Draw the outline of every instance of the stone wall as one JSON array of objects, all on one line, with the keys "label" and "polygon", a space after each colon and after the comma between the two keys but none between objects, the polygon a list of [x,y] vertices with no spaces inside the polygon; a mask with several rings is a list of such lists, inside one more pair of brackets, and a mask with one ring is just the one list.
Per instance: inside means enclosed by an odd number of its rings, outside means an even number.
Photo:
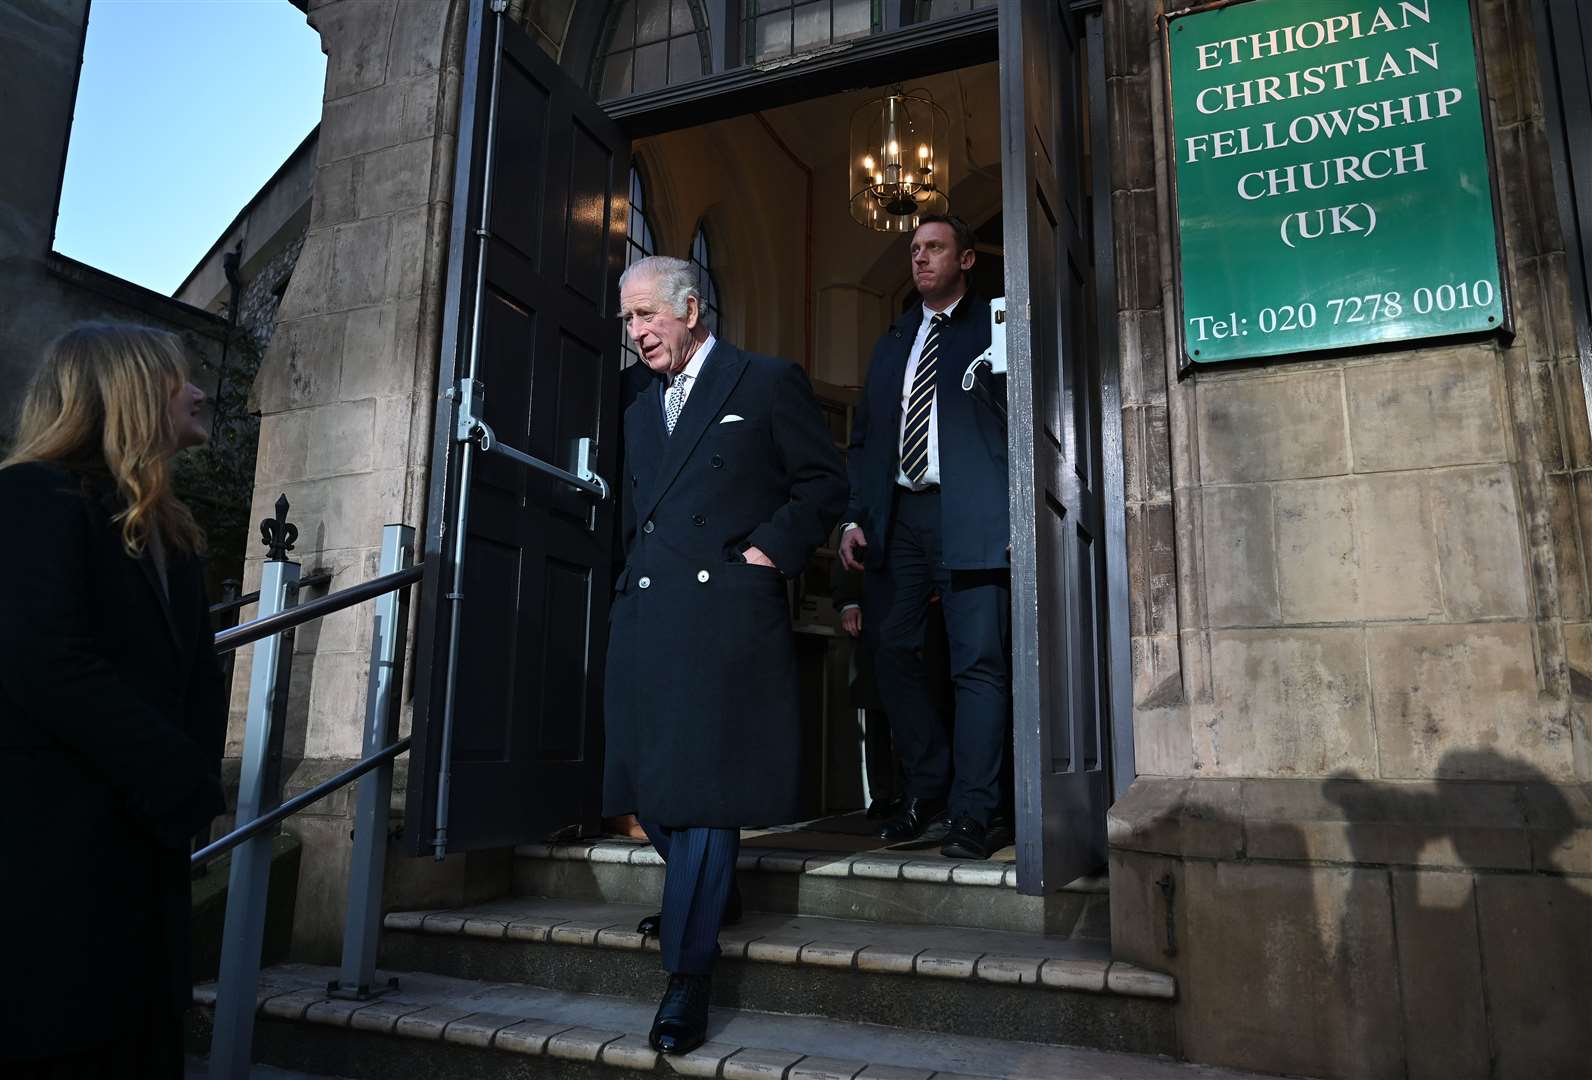
[{"label": "stone wall", "polygon": [[1592,657],[1586,523],[1592,449],[1576,360],[1528,0],[1482,0],[1478,5],[1516,337],[1178,375],[1164,91],[1154,0],[1106,4],[1122,363],[1138,782],[1111,813],[1113,942],[1118,957],[1178,974],[1185,1054],[1196,1060],[1329,1076],[1568,1076],[1592,1057],[1584,1011],[1592,995],[1592,804],[1586,668]]}]

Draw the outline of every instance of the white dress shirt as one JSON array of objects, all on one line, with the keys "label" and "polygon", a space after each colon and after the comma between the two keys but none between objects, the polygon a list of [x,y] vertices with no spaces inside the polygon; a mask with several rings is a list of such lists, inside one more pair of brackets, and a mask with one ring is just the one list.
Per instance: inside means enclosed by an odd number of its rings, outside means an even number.
[{"label": "white dress shirt", "polygon": [[667,379],[660,400],[665,421],[667,424],[667,394],[675,379],[686,376],[687,380],[682,388],[681,408],[683,412],[684,405],[697,382],[708,355],[712,350],[716,342],[716,337],[710,333],[708,337],[693,355],[681,372]]},{"label": "white dress shirt", "polygon": [[[949,318],[960,302],[960,297],[939,313],[923,306],[923,318],[909,355],[903,380],[901,400],[901,423],[897,438],[899,448],[905,433],[912,389],[923,347],[936,314],[944,314]],[[928,449],[926,470],[922,482],[914,484],[898,465],[897,484],[910,490],[925,490],[940,483],[937,422],[938,396],[937,392],[932,403],[928,425]],[[937,362],[943,364],[945,360],[943,351]],[[940,331],[943,337],[943,324]]]}]

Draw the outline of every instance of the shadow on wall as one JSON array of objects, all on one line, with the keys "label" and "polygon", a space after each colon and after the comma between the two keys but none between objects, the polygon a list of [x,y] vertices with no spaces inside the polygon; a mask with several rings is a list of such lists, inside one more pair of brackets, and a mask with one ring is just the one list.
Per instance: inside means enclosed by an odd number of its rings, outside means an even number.
[{"label": "shadow on wall", "polygon": [[1177,975],[1181,1050],[1192,1061],[1301,1075],[1352,1078],[1577,1078],[1592,1077],[1592,806],[1587,785],[1556,785],[1525,761],[1479,749],[1446,753],[1432,782],[1371,781],[1346,771],[1323,780],[1189,780],[1143,777],[1112,811],[1112,932],[1116,957]]}]

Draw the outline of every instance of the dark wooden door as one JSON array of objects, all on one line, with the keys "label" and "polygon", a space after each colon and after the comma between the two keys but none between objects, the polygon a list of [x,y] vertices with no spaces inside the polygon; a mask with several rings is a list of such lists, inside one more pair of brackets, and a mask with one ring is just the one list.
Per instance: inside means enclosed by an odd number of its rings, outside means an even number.
[{"label": "dark wooden door", "polygon": [[[538,839],[565,825],[596,821],[601,785],[601,693],[614,528],[612,503],[455,437],[459,402],[445,393],[471,376],[484,386],[482,417],[499,443],[573,471],[577,439],[595,439],[597,473],[615,475],[618,392],[617,275],[622,266],[629,160],[629,137],[511,20],[476,0],[470,15],[459,126],[452,227],[425,541],[425,599],[417,647],[414,735],[406,818],[406,843],[414,853],[502,846]],[[467,505],[461,558],[456,557],[461,498]]]},{"label": "dark wooden door", "polygon": [[1009,447],[1011,477],[1014,735],[1019,889],[1030,894],[1053,891],[1104,863],[1108,778],[1108,689],[1105,678],[1105,582],[1099,358],[1092,331],[1090,234],[1082,173],[1086,123],[1085,45],[1080,27],[1059,0],[1038,0],[1002,7],[998,31],[1001,70],[1005,244],[1007,262]]}]

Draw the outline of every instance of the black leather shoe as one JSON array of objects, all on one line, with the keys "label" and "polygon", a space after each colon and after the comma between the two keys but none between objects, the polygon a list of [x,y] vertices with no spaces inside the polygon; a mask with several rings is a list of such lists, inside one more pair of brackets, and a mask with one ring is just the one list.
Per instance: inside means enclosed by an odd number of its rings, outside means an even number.
[{"label": "black leather shoe", "polygon": [[866,811],[866,818],[870,820],[877,820],[891,817],[900,811],[905,798],[899,796],[887,799],[875,799],[868,807]]},{"label": "black leather shoe", "polygon": [[913,797],[908,796],[899,810],[878,832],[880,838],[893,843],[916,840],[944,810],[944,800]]},{"label": "black leather shoe", "polygon": [[673,974],[649,1033],[649,1044],[661,1054],[675,1055],[688,1053],[705,1042],[711,986],[710,976]]},{"label": "black leather shoe", "polygon": [[948,858],[984,859],[1012,842],[1012,830],[1004,821],[997,820],[986,826],[968,816],[963,816],[956,821],[947,834],[941,848],[941,854]]},{"label": "black leather shoe", "polygon": [[[738,887],[731,892],[721,926],[732,926],[740,923],[743,915],[743,907],[740,893]],[[645,916],[637,925],[636,932],[645,936],[657,937],[661,931],[662,913]]]}]

